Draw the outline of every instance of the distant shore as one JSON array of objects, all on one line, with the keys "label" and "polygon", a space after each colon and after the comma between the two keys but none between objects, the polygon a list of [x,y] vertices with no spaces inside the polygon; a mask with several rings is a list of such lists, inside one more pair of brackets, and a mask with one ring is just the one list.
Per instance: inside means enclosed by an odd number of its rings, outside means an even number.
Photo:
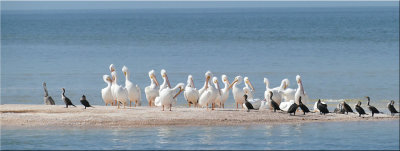
[{"label": "distant shore", "polygon": [[217,108],[213,111],[201,108],[173,107],[171,112],[168,108],[164,111],[159,107],[135,107],[123,109],[118,109],[114,106],[93,106],[96,108],[89,108],[85,110],[82,106],[65,108],[61,105],[50,106],[46,105],[5,104],[0,106],[1,118],[1,126],[4,127],[96,127],[103,128],[126,127],[140,127],[163,126],[219,126],[250,125],[287,124],[314,122],[369,121],[400,120],[399,115],[391,116],[387,114],[377,114],[373,117],[366,115],[358,118],[358,114],[349,113],[349,115],[331,113],[324,116],[317,113],[309,113],[303,116],[302,112],[297,112],[295,116],[290,116],[286,113],[280,111],[275,113],[268,110],[254,110],[247,112],[242,109],[223,109]]}]

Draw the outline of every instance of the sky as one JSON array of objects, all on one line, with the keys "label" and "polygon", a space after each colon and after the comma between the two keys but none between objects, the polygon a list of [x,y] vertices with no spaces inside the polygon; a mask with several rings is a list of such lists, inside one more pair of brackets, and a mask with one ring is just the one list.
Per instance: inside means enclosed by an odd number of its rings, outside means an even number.
[{"label": "sky", "polygon": [[311,7],[335,7],[339,6],[343,7],[352,6],[399,6],[399,1],[362,1],[350,1],[352,2],[344,1],[279,1],[254,1],[250,2],[240,1],[232,1],[228,2],[220,1],[177,1],[173,2],[159,1],[141,1],[143,2],[135,1],[67,1],[69,2],[63,1],[1,1],[1,10],[45,10],[58,9],[56,10],[65,9],[134,9],[157,8],[224,8],[247,7],[305,7],[303,6]]}]

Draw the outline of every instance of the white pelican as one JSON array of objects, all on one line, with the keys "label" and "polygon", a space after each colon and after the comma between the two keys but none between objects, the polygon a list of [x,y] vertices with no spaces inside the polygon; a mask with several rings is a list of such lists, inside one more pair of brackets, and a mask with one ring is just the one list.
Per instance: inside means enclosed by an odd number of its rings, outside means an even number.
[{"label": "white pelican", "polygon": [[235,79],[236,83],[234,83],[232,90],[233,96],[236,104],[237,110],[240,103],[243,109],[243,103],[245,102],[244,99],[244,93],[243,89],[237,87],[237,85],[239,85],[242,81],[242,77],[240,76],[236,76]]},{"label": "white pelican", "polygon": [[213,97],[213,93],[211,89],[214,88],[210,83],[210,78],[212,77],[212,73],[209,71],[208,70],[205,74],[205,83],[202,89],[199,90],[200,97],[199,98],[199,102],[198,104],[202,107],[206,106],[208,110],[208,104],[213,102],[211,101],[216,98],[215,97],[214,95]]},{"label": "white pelican", "polygon": [[168,88],[172,88],[171,87],[167,74],[167,73],[165,69],[162,69],[161,71],[161,75],[164,81],[163,82],[160,86],[159,92],[160,92],[164,89],[168,87]]},{"label": "white pelican", "polygon": [[[266,86],[266,91],[264,93],[264,99],[265,99],[267,103],[268,103],[272,102],[270,100],[270,90],[273,94],[272,97],[275,102],[279,105],[282,101],[281,102],[282,98],[281,95],[279,90],[280,90],[281,87],[271,89],[270,87],[269,89],[269,80],[266,78],[264,78],[264,82]],[[269,105],[268,105],[271,110],[273,108]],[[283,87],[281,83],[282,88],[284,88],[284,85]]]},{"label": "white pelican", "polygon": [[[252,104],[253,108],[257,110],[261,107],[262,103],[262,100],[260,99],[255,99],[253,98],[253,94],[250,88],[248,87],[244,87],[243,89],[244,93],[248,96],[247,97],[248,102]],[[246,108],[245,104],[243,104],[243,108],[244,107]]]},{"label": "white pelican", "polygon": [[148,74],[151,82],[151,84],[145,88],[146,99],[148,100],[148,103],[150,107],[155,105],[155,98],[159,96],[159,84],[157,80],[155,75],[155,71],[154,70],[150,70]]},{"label": "white pelican", "polygon": [[283,111],[287,112],[291,105],[294,104],[294,100],[292,100],[285,102],[281,102],[281,105],[280,103],[279,108]]},{"label": "white pelican", "polygon": [[230,84],[227,76],[226,75],[222,75],[221,78],[222,79],[225,86],[224,88],[220,89],[221,93],[221,100],[219,106],[223,108],[224,108],[224,104],[227,100],[229,97],[229,95],[230,91],[228,91],[232,88],[233,84],[237,82],[238,81],[234,81],[232,82],[234,83]]},{"label": "white pelican", "polygon": [[112,82],[113,80],[112,85],[116,86],[112,89],[113,95],[114,93],[114,97],[117,101],[117,105],[119,109],[119,104],[122,103],[124,107],[125,108],[128,98],[128,92],[126,88],[121,86],[117,84],[117,76],[115,71],[114,71],[110,74],[112,74]]},{"label": "white pelican", "polygon": [[[176,98],[184,89],[184,84],[182,83],[178,83],[175,87],[171,89],[172,88],[166,88],[161,91],[159,97],[156,98],[155,105],[158,106],[162,106],[164,112],[164,106],[169,106],[171,112],[172,105],[176,103]],[[179,90],[176,94],[175,92],[179,89]]]},{"label": "white pelican", "polygon": [[189,108],[192,105],[190,104],[194,104],[195,108],[196,107],[199,99],[199,93],[197,89],[195,88],[192,75],[189,75],[187,80],[187,84],[185,88],[184,95],[185,99],[187,100]]},{"label": "white pelican", "polygon": [[213,77],[213,80],[212,80],[214,84],[215,88],[214,86],[215,89],[212,89],[213,92],[215,97],[214,98],[212,101],[212,108],[213,110],[216,104],[221,104],[221,97],[222,95],[218,80],[218,78],[217,77]]},{"label": "white pelican", "polygon": [[245,87],[247,87],[250,91],[248,92],[252,94],[250,95],[254,95],[255,90],[250,81],[248,77],[244,77],[244,81]]},{"label": "white pelican", "polygon": [[111,83],[112,81],[110,76],[108,75],[103,75],[103,80],[107,83],[107,87],[106,87],[101,90],[102,98],[105,103],[106,107],[109,104],[113,104],[113,98],[111,92]]},{"label": "white pelican", "polygon": [[116,91],[114,91],[117,86],[113,84],[114,80],[114,77],[112,76],[113,72],[117,72],[115,70],[114,64],[112,64],[109,66],[110,74],[111,72],[112,83],[111,88],[111,92],[114,102],[112,102],[112,105],[117,105],[116,94],[114,92]]},{"label": "white pelican", "polygon": [[133,101],[135,103],[135,107],[137,106],[141,106],[141,92],[140,88],[137,84],[135,85],[129,80],[129,76],[130,74],[128,68],[125,66],[123,66],[122,70],[125,76],[125,88],[126,88],[128,92],[128,96],[130,103],[130,108]]},{"label": "white pelican", "polygon": [[283,81],[285,84],[285,88],[283,89],[281,95],[282,93],[282,99],[286,100],[284,101],[295,100],[295,97],[296,89],[288,88],[289,86],[289,80],[287,79],[283,79],[282,83]]},{"label": "white pelican", "polygon": [[295,103],[298,104],[299,104],[299,97],[301,96],[303,104],[304,102],[305,104],[308,100],[308,97],[304,90],[301,78],[298,74],[296,77],[297,85],[298,83],[298,88],[296,89],[295,98]]}]

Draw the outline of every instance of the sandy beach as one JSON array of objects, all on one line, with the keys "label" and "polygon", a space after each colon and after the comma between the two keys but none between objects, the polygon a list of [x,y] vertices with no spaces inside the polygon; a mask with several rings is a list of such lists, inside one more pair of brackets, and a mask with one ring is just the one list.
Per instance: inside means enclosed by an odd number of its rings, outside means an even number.
[{"label": "sandy beach", "polygon": [[95,108],[89,108],[85,110],[82,106],[66,108],[61,105],[52,106],[44,105],[34,105],[9,104],[0,106],[1,118],[1,126],[4,127],[100,127],[104,128],[121,127],[136,127],[159,126],[175,125],[188,126],[205,126],[242,125],[256,125],[275,124],[294,123],[344,121],[371,121],[394,120],[399,120],[399,115],[393,117],[386,114],[376,114],[374,118],[367,115],[358,118],[358,114],[349,113],[349,115],[331,113],[324,116],[317,113],[310,113],[303,116],[301,111],[294,116],[279,111],[275,113],[268,110],[254,110],[247,112],[243,110],[229,109],[222,109],[218,108],[213,111],[202,108],[173,107],[172,110],[161,111],[161,108],[137,107],[122,109],[118,109],[114,106],[95,106]]}]

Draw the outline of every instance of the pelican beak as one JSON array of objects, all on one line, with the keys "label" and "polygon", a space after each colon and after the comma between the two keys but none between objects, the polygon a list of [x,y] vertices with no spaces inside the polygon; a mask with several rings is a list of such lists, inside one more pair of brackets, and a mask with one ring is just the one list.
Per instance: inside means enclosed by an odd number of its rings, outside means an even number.
[{"label": "pelican beak", "polygon": [[253,91],[255,90],[250,81],[251,80],[247,80],[246,83],[248,83],[250,87],[251,87]]},{"label": "pelican beak", "polygon": [[153,74],[151,77],[154,81],[157,87],[158,85],[159,87],[159,84],[155,76]]},{"label": "pelican beak", "polygon": [[286,82],[285,83],[283,89],[285,90],[288,86]]},{"label": "pelican beak", "polygon": [[206,85],[205,89],[209,88],[208,87],[208,85],[210,77],[211,76],[207,76],[206,79]]},{"label": "pelican beak", "polygon": [[113,72],[116,70],[113,68],[112,67],[110,71]]},{"label": "pelican beak", "polygon": [[221,95],[221,93],[220,86],[218,80],[216,80],[216,82],[219,94]]},{"label": "pelican beak", "polygon": [[170,82],[168,77],[169,76],[165,75],[167,83],[169,88],[171,88]]},{"label": "pelican beak", "polygon": [[238,79],[234,78],[236,79],[230,84],[228,89],[232,88],[233,85],[237,82],[238,82]]},{"label": "pelican beak", "polygon": [[193,87],[194,89],[195,87],[194,82],[192,78],[189,80],[191,80]]},{"label": "pelican beak", "polygon": [[124,76],[128,75],[126,74],[128,73],[124,72]]}]

